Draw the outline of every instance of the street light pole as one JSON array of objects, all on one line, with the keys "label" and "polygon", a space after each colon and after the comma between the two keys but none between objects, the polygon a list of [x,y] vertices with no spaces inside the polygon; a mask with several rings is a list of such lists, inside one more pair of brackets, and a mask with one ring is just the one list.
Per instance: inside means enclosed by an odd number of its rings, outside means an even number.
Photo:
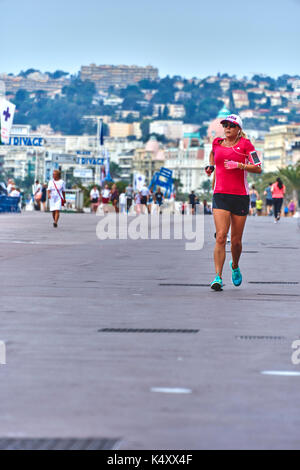
[{"label": "street light pole", "polygon": [[[96,155],[96,156],[100,157],[100,150],[101,152],[100,143],[100,124],[102,120],[103,119],[99,116],[96,116],[93,115],[89,116],[83,116],[83,119],[92,119],[97,121],[97,128],[96,139],[96,143],[94,151]],[[96,185],[97,181],[100,182],[100,177],[101,167],[98,165],[96,165],[95,172],[94,181]]]}]

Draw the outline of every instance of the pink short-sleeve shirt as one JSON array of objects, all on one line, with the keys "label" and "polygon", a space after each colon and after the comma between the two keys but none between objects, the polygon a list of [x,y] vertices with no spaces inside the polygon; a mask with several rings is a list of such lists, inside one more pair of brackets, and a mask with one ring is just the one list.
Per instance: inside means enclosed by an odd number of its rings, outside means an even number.
[{"label": "pink short-sleeve shirt", "polygon": [[216,138],[213,142],[212,147],[214,154],[216,177],[214,191],[216,193],[239,195],[249,195],[249,189],[247,179],[247,172],[239,169],[227,170],[224,166],[224,160],[233,160],[245,164],[249,163],[249,158],[250,152],[256,150],[250,141],[250,140],[242,137],[234,147],[224,147],[220,144],[224,139]]}]

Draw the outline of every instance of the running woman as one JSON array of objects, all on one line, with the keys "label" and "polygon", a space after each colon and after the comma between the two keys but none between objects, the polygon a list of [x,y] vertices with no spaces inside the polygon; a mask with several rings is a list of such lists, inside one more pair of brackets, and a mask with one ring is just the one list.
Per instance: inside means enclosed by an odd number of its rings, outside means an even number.
[{"label": "running woman", "polygon": [[53,222],[53,227],[57,228],[60,214],[60,210],[65,203],[66,202],[65,197],[65,182],[61,178],[61,174],[59,170],[53,170],[53,180],[50,181],[48,185],[48,196],[50,207],[50,211],[52,212]]},{"label": "running woman", "polygon": [[206,167],[206,172],[209,177],[215,171],[215,178],[213,202],[213,212],[216,231],[216,243],[214,253],[214,257],[216,276],[214,280],[211,284],[212,289],[219,291],[223,289],[222,275],[226,254],[225,249],[228,231],[231,226],[231,245],[232,259],[230,263],[232,274],[232,281],[235,286],[240,286],[242,282],[242,275],[239,266],[239,261],[242,250],[242,237],[249,209],[249,190],[247,182],[247,172],[256,173],[261,173],[261,165],[252,163],[250,152],[255,151],[254,147],[246,137],[242,129],[242,120],[238,115],[232,114],[224,119],[221,123],[224,129],[225,138],[216,138],[213,142],[212,150],[210,156],[210,166]]},{"label": "running woman", "polygon": [[275,182],[272,186],[271,188],[273,201],[274,209],[274,219],[275,217],[274,223],[277,223],[280,219],[281,211],[286,188],[281,179],[278,177]]}]

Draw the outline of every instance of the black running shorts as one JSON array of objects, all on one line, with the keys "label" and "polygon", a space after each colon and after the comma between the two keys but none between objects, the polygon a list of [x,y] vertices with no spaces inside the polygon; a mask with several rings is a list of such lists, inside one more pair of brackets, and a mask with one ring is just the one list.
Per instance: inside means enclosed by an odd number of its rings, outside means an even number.
[{"label": "black running shorts", "polygon": [[245,216],[249,214],[249,205],[250,199],[248,195],[235,195],[229,194],[215,193],[213,196],[213,209],[219,209],[228,211],[233,214],[241,216]]}]

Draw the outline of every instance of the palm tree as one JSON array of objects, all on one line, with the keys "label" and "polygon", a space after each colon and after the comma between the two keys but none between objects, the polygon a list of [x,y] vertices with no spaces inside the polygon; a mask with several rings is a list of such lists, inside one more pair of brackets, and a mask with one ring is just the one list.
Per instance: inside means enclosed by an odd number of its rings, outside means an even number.
[{"label": "palm tree", "polygon": [[279,169],[279,176],[283,178],[285,180],[289,182],[293,190],[293,198],[296,204],[298,204],[300,199],[300,162],[298,162],[295,166],[291,165],[287,166],[289,167]]}]

